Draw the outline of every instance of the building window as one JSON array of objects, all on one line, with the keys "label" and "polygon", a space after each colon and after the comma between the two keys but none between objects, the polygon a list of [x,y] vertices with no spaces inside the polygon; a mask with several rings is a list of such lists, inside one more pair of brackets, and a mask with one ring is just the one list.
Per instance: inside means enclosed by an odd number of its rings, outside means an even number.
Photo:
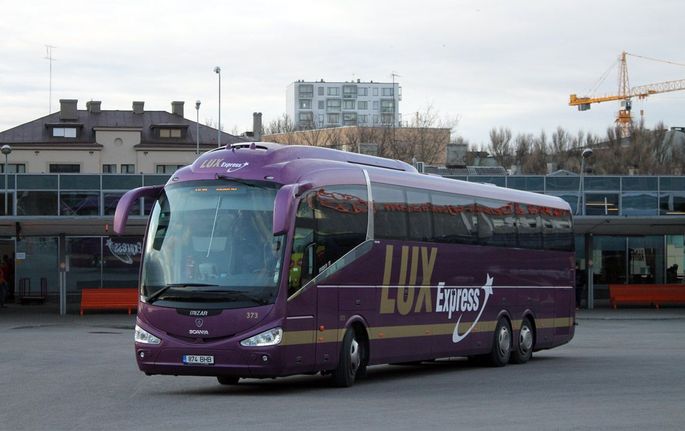
[{"label": "building window", "polygon": [[324,96],[324,88],[323,86],[319,86],[318,88],[317,86],[317,94],[320,96]]},{"label": "building window", "polygon": [[120,172],[123,174],[134,174],[135,172],[135,165],[133,164],[121,164],[120,167]]},{"label": "building window", "polygon": [[358,87],[358,96],[368,96],[368,88],[366,87]]},{"label": "building window", "polygon": [[666,282],[682,284],[685,279],[685,252],[684,235],[666,235]]},{"label": "building window", "polygon": [[298,88],[298,94],[300,98],[312,98],[313,96],[313,85],[311,84],[300,84]]},{"label": "building window", "polygon": [[358,106],[358,110],[368,110],[368,101],[359,101],[357,105]]},{"label": "building window", "polygon": [[585,196],[585,215],[619,215],[618,194],[612,193],[587,193]]},{"label": "building window", "polygon": [[665,192],[660,195],[659,203],[660,207],[660,215],[685,215],[685,193],[681,192]]},{"label": "building window", "polygon": [[375,114],[373,116],[373,124],[379,124],[379,115]]},{"label": "building window", "polygon": [[381,103],[381,112],[384,113],[393,113],[394,111],[394,100],[382,100]]},{"label": "building window", "polygon": [[71,127],[65,128],[60,127],[56,127],[52,129],[52,136],[54,137],[75,138],[76,138],[77,134],[76,132],[76,128]]},{"label": "building window", "polygon": [[95,216],[99,215],[99,192],[68,192],[62,191],[60,194],[60,215],[65,216]]},{"label": "building window", "polygon": [[58,210],[57,191],[17,191],[17,215],[37,216],[46,215],[51,215],[53,216],[58,214]]},{"label": "building window", "polygon": [[354,110],[355,108],[355,101],[353,100],[343,100],[343,109],[350,110]]},{"label": "building window", "polygon": [[382,96],[393,96],[393,88],[389,87],[391,88],[382,88]]},{"label": "building window", "polygon": [[[11,174],[12,173],[26,173],[26,165],[22,163],[8,163],[7,166],[7,172]],[[4,173],[4,164],[0,164],[0,173]]]},{"label": "building window", "polygon": [[343,88],[343,97],[346,98],[356,98],[357,96],[357,86],[355,85],[344,85]]},{"label": "building window", "polygon": [[171,174],[175,172],[177,170],[185,166],[186,165],[172,164],[163,164],[161,165],[156,165],[156,174]]},{"label": "building window", "polygon": [[381,116],[381,120],[382,124],[386,125],[390,125],[393,124],[393,114],[382,114]]},{"label": "building window", "polygon": [[339,96],[340,92],[340,88],[338,87],[328,87],[328,96]]},{"label": "building window", "polygon": [[376,87],[377,88],[373,88],[373,96],[378,96],[378,88]]},{"label": "building window", "polygon": [[321,126],[324,124],[324,114],[319,114],[318,117],[318,125]]},{"label": "building window", "polygon": [[80,173],[80,164],[49,164],[49,173]]},{"label": "building window", "polygon": [[165,128],[161,128],[160,130],[159,128],[159,134],[160,138],[181,138],[182,136],[181,129],[174,128],[170,129]]},{"label": "building window", "polygon": [[103,164],[102,167],[102,173],[108,173],[110,174],[115,173],[113,174],[117,173],[117,165],[115,164]]},{"label": "building window", "polygon": [[326,102],[328,112],[329,111],[339,112],[341,108],[341,100],[339,99],[328,99]]},{"label": "building window", "polygon": [[319,100],[318,103],[318,109],[321,110],[325,109],[325,102],[323,100]]},{"label": "building window", "polygon": [[330,113],[332,114],[327,114],[327,123],[330,124],[339,124],[340,122],[340,114],[334,113]]},{"label": "building window", "polygon": [[365,114],[360,114],[362,115],[358,115],[358,123],[361,124],[366,124],[368,120],[367,117],[369,117]]},{"label": "building window", "polygon": [[379,106],[379,101],[373,101],[373,105],[372,103],[373,109],[375,111],[377,111],[381,108],[379,108],[380,104]]},{"label": "building window", "polygon": [[299,109],[311,109],[312,104],[312,100],[310,99],[300,99],[299,102]]},{"label": "building window", "polygon": [[356,125],[357,123],[357,114],[353,112],[345,112],[347,113],[343,113],[343,125]]},{"label": "building window", "polygon": [[311,112],[301,112],[299,113],[298,114],[298,120],[300,123],[307,122],[312,122],[313,120],[313,113]]}]

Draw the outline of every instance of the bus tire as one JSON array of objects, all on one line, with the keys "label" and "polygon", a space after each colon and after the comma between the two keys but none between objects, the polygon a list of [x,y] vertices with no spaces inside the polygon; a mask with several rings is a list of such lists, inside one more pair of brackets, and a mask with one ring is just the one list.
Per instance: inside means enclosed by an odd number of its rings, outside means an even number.
[{"label": "bus tire", "polygon": [[239,380],[239,377],[235,376],[217,376],[217,378],[218,382],[222,385],[234,385],[238,384]]},{"label": "bus tire", "polygon": [[511,355],[512,339],[512,335],[511,326],[506,318],[503,317],[498,320],[493,337],[493,342],[492,349],[488,357],[490,365],[497,367],[505,366],[509,361]]},{"label": "bus tire", "polygon": [[358,341],[354,329],[348,328],[344,336],[341,347],[339,360],[337,369],[333,371],[332,378],[334,386],[339,387],[348,387],[353,385],[364,356],[362,351],[364,343]]},{"label": "bus tire", "polygon": [[529,318],[525,317],[522,321],[518,339],[517,347],[512,352],[510,362],[516,364],[522,364],[531,359],[534,347],[535,335],[534,328]]}]

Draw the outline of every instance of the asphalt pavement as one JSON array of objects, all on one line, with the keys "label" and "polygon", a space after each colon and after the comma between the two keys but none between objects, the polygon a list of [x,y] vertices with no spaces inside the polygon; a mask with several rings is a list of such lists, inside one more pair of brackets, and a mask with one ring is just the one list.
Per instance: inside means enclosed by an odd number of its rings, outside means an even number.
[{"label": "asphalt pavement", "polygon": [[580,310],[576,337],[566,346],[536,353],[530,363],[495,369],[477,366],[460,359],[413,366],[371,366],[368,377],[349,389],[330,388],[327,378],[319,376],[296,376],[272,380],[242,380],[238,386],[220,386],[214,378],[196,377],[144,376],[136,367],[133,351],[134,316],[100,313],[60,317],[53,313],[27,313],[12,309],[0,309],[0,430],[222,429],[239,430],[266,429],[367,429],[398,430],[447,429],[489,430],[498,428],[530,431],[534,429],[683,429],[685,425],[685,375],[682,365],[685,354],[685,308]]}]

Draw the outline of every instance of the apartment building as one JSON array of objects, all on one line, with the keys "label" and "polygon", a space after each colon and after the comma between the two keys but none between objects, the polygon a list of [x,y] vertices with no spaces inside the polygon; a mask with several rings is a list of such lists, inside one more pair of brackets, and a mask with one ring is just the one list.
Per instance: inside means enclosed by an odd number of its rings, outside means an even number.
[{"label": "apartment building", "polygon": [[297,129],[306,129],[345,126],[399,126],[401,122],[401,115],[399,111],[399,103],[401,99],[401,88],[399,83],[377,82],[363,82],[359,79],[355,82],[325,82],[323,79],[319,81],[307,81],[299,80],[290,84],[287,88],[286,95],[286,112]]}]

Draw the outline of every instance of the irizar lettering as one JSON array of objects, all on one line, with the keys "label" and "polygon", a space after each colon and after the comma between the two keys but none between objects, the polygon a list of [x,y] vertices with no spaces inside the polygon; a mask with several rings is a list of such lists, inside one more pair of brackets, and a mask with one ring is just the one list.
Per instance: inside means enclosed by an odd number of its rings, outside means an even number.
[{"label": "irizar lettering", "polygon": [[448,312],[448,319],[451,319],[454,312],[468,312],[478,310],[480,303],[481,288],[445,288],[445,282],[439,282],[437,289],[436,312]]},{"label": "irizar lettering", "polygon": [[190,316],[208,316],[208,311],[206,310],[190,310],[189,315]]}]

